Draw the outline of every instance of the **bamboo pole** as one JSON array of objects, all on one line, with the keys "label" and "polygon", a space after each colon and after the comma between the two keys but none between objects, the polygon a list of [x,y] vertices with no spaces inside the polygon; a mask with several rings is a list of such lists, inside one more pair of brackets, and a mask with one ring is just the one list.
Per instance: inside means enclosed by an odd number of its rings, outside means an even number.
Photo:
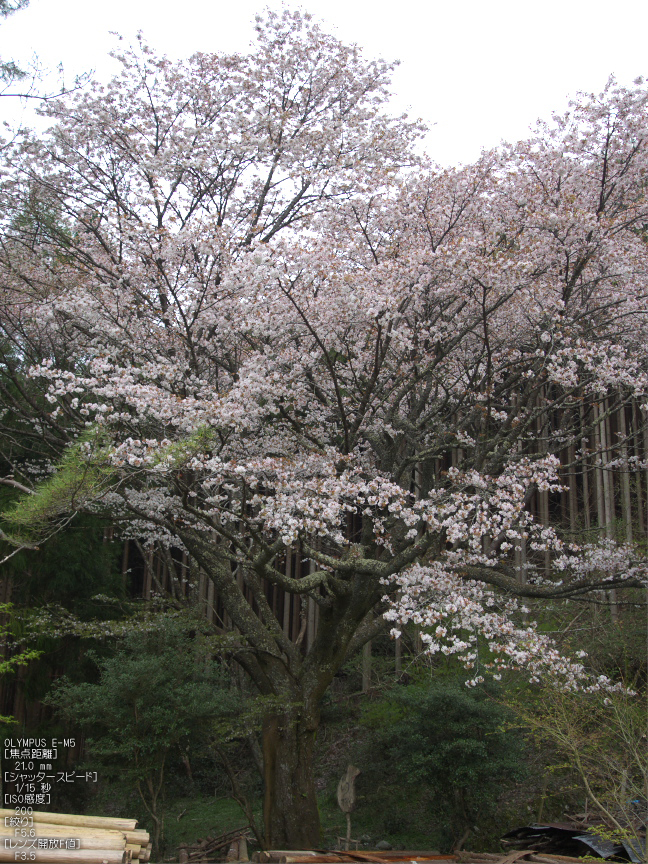
[{"label": "bamboo pole", "polygon": [[95,835],[89,834],[80,834],[77,829],[71,828],[62,832],[56,833],[45,829],[31,834],[31,829],[26,829],[31,836],[16,836],[15,829],[11,828],[0,828],[0,846],[5,847],[8,840],[18,843],[35,841],[37,846],[39,840],[54,840],[58,842],[68,840],[78,841],[78,849],[94,849],[119,850],[124,851],[127,845],[125,836],[117,833],[113,836],[107,837],[102,834]]},{"label": "bamboo pole", "polygon": [[[123,828],[99,828],[92,825],[75,825],[70,823],[37,821],[35,816],[54,817],[62,814],[52,813],[33,814],[34,824],[27,829],[36,831],[36,837],[98,837],[119,837],[124,844],[132,844],[138,846],[145,847],[150,840],[150,834],[142,828],[135,828],[131,830]],[[101,819],[113,817],[94,816],[80,817],[75,818]],[[0,827],[0,832],[14,831],[15,828]],[[0,811],[0,815],[9,812],[15,817],[14,811]],[[133,824],[135,820],[116,820]]]},{"label": "bamboo pole", "polygon": [[[113,828],[100,828],[92,826],[84,826],[59,823],[51,823],[34,820],[32,825],[25,822],[31,817],[26,816],[17,818],[24,820],[25,824],[15,825],[7,825],[5,821],[0,821],[0,833],[3,834],[17,830],[35,831],[35,836],[63,836],[74,830],[76,836],[99,836],[107,838],[118,837],[127,842],[127,834],[133,833],[123,829]],[[148,837],[148,833],[140,829],[141,833]]]},{"label": "bamboo pole", "polygon": [[[89,827],[118,830],[132,833],[137,827],[137,820],[113,817],[90,816],[75,814],[67,814],[39,811],[34,811],[25,818],[31,818],[36,822],[70,826]],[[15,809],[6,809],[0,808],[0,817],[16,817]]]},{"label": "bamboo pole", "polygon": [[26,848],[22,850],[0,848],[0,862],[13,862],[22,860],[19,856],[23,852],[28,856],[25,860],[41,864],[123,864],[127,858],[127,854],[123,851],[113,850],[90,850],[86,849],[74,850]]},{"label": "bamboo pole", "polygon": [[150,843],[150,834],[143,829],[134,829],[124,831],[127,843],[138,844],[145,848]]}]

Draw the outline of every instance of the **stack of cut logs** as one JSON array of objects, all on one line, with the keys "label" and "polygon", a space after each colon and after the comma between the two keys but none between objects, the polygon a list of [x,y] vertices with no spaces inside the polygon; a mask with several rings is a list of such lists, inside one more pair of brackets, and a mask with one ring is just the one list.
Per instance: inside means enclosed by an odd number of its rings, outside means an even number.
[{"label": "stack of cut logs", "polygon": [[138,820],[117,818],[43,812],[35,811],[28,815],[20,816],[12,809],[0,809],[0,862],[13,862],[23,860],[46,864],[127,864],[138,861],[147,862],[150,858],[152,846],[148,832],[136,828]]}]

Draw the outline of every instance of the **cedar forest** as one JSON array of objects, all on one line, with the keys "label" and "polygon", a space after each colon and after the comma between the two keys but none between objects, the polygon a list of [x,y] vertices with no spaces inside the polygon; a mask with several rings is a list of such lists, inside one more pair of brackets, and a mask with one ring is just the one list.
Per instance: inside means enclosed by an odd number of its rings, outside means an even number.
[{"label": "cedar forest", "polygon": [[[2,544],[5,651],[4,706],[36,675],[40,724],[65,716],[68,730],[86,730],[96,760],[121,754],[162,843],[162,769],[192,772],[187,740],[204,738],[226,762],[234,794],[252,820],[259,801],[258,842],[274,848],[316,848],[321,842],[322,744],[348,677],[364,665],[363,732],[390,753],[389,724],[402,730],[399,760],[407,762],[405,718],[452,714],[434,695],[438,682],[464,675],[453,697],[466,717],[485,693],[494,707],[522,692],[528,728],[556,733],[560,710],[634,710],[646,689],[645,627],[648,497],[648,86],[610,83],[600,95],[582,95],[525,140],[484,153],[473,165],[443,170],[418,152],[423,126],[385,113],[391,67],[328,35],[305,13],[269,11],[257,19],[257,49],[249,55],[197,54],[180,64],[156,55],[143,41],[123,53],[118,77],[42,103],[49,131],[24,130],[2,144],[0,274],[0,435],[4,510]],[[153,742],[162,718],[167,737],[147,763],[142,740],[126,755],[117,707],[104,732],[93,692],[131,674],[140,697],[160,710],[147,733]],[[520,740],[520,716],[504,734],[499,719],[488,734],[508,742],[481,774],[456,782],[466,831],[477,821],[464,797],[471,782],[485,788]],[[158,582],[136,601],[124,549]],[[423,750],[411,773],[431,789],[445,769]],[[233,769],[226,754],[238,746],[237,762],[260,767],[261,785]],[[589,774],[586,787],[619,828],[620,818]],[[605,651],[577,636],[576,619],[587,632],[608,634]],[[371,647],[392,663],[390,675],[370,669]],[[645,755],[624,776],[645,778]],[[551,722],[532,717],[531,703],[552,714]]]}]

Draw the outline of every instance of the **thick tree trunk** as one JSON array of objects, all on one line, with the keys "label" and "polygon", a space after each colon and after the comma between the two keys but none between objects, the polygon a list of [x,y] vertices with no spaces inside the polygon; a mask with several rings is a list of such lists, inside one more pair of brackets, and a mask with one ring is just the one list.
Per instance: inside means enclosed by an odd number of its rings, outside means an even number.
[{"label": "thick tree trunk", "polygon": [[284,849],[313,849],[320,845],[320,823],[315,788],[313,769],[313,752],[319,716],[302,717],[296,709],[268,716],[264,721],[263,734],[264,780],[264,819],[266,847]]}]

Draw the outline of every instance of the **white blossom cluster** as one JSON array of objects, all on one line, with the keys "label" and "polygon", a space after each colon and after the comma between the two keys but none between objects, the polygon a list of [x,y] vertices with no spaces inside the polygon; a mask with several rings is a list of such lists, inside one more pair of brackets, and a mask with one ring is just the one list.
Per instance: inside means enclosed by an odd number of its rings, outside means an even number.
[{"label": "white blossom cluster", "polygon": [[549,636],[538,632],[535,622],[524,624],[519,621],[529,611],[514,598],[500,599],[484,583],[463,578],[460,570],[440,561],[425,565],[414,565],[395,579],[401,592],[384,617],[398,625],[391,631],[394,638],[400,635],[399,628],[410,622],[422,629],[420,637],[428,654],[440,652],[447,655],[456,655],[467,670],[474,670],[475,676],[466,683],[475,686],[488,674],[498,680],[504,670],[524,671],[531,681],[552,680],[562,688],[575,691],[617,690],[624,689],[605,676],[591,677],[582,663],[575,662],[563,656]]}]

